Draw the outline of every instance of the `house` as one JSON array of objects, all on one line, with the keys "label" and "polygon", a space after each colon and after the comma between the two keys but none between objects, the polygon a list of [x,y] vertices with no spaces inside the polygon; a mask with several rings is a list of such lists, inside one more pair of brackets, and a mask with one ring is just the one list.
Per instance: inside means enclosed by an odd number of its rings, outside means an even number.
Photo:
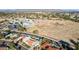
[{"label": "house", "polygon": [[18,29],[19,25],[19,23],[17,22],[13,23],[11,23],[8,25],[9,29],[16,30],[14,29]]},{"label": "house", "polygon": [[46,50],[60,50],[60,48],[57,48],[46,42],[47,43],[45,43],[39,47],[41,47],[41,49]]},{"label": "house", "polygon": [[28,19],[25,19],[22,21],[23,25],[24,28],[29,28],[33,26],[34,26],[34,24],[33,20]]},{"label": "house", "polygon": [[26,45],[30,46],[30,49],[33,49],[35,46],[39,45],[39,41],[38,41],[33,38],[30,37],[32,36],[26,35],[22,35],[14,42],[20,41],[24,42]]},{"label": "house", "polygon": [[15,30],[19,28],[20,26],[25,28],[29,28],[33,26],[34,26],[34,24],[33,20],[29,19],[17,19],[19,20],[14,19],[16,20],[11,20],[9,23],[8,27],[13,30],[14,29]]}]

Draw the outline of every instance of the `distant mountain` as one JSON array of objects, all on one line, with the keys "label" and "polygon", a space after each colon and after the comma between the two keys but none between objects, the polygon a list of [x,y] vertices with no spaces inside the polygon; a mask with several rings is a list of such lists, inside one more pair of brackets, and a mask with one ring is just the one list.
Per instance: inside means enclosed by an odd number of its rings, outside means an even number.
[{"label": "distant mountain", "polygon": [[10,13],[23,12],[79,12],[79,9],[0,9],[0,12]]},{"label": "distant mountain", "polygon": [[79,12],[79,9],[62,9],[66,12]]},{"label": "distant mountain", "polygon": [[15,12],[17,10],[15,9],[0,9],[0,12],[11,13]]}]

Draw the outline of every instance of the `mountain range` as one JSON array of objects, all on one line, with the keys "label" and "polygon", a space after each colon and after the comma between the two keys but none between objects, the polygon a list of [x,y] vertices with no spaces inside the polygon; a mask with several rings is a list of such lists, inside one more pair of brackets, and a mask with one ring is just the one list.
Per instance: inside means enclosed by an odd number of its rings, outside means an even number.
[{"label": "mountain range", "polygon": [[10,13],[21,12],[79,12],[79,9],[0,9],[0,12]]}]

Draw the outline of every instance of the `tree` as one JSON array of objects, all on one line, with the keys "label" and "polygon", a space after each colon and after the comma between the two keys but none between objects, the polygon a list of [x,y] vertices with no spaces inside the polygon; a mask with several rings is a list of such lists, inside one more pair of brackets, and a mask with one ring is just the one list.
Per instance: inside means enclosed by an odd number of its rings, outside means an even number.
[{"label": "tree", "polygon": [[38,30],[34,30],[33,33],[35,34],[39,34]]},{"label": "tree", "polygon": [[4,38],[4,35],[0,33],[0,39]]},{"label": "tree", "polygon": [[79,50],[79,39],[77,39],[78,41],[77,42],[71,39],[70,38],[70,42],[74,44],[76,50]]}]

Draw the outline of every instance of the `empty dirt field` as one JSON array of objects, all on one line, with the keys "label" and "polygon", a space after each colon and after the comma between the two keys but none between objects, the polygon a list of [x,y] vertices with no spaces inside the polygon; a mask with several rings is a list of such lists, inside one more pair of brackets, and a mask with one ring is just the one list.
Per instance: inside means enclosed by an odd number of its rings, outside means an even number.
[{"label": "empty dirt field", "polygon": [[68,20],[36,20],[34,21],[36,25],[36,27],[40,35],[43,35],[51,37],[58,39],[63,39],[61,40],[70,39],[75,39],[79,38],[79,23],[70,21]]}]

